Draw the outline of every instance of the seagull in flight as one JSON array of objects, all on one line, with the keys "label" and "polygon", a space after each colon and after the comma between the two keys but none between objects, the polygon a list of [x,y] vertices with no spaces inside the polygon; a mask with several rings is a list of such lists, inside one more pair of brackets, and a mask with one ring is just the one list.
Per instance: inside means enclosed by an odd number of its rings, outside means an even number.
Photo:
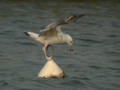
[{"label": "seagull in flight", "polygon": [[47,26],[42,30],[41,29],[39,34],[31,32],[24,32],[26,35],[30,37],[36,41],[40,42],[42,45],[42,50],[44,53],[47,60],[51,60],[52,58],[52,56],[48,56],[47,53],[48,47],[51,45],[59,43],[67,43],[69,45],[69,49],[72,50],[73,50],[72,47],[73,42],[72,37],[68,34],[63,33],[61,30],[61,26],[70,22],[79,18],[86,15],[82,14],[79,14],[81,15],[74,15],[67,17],[63,19],[61,19],[57,21],[52,23]]}]

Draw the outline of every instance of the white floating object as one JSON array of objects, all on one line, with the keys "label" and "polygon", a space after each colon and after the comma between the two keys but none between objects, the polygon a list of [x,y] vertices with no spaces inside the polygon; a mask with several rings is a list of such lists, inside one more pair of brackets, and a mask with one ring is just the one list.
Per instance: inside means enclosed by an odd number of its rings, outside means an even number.
[{"label": "white floating object", "polygon": [[43,78],[48,78],[52,77],[63,78],[64,77],[64,73],[62,69],[55,63],[53,59],[49,60],[47,62],[38,74],[38,77]]}]

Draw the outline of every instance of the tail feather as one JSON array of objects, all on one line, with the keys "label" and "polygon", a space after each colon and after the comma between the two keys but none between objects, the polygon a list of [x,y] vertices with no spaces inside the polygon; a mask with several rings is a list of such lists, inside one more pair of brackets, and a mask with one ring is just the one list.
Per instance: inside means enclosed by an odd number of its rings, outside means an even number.
[{"label": "tail feather", "polygon": [[39,34],[31,32],[24,32],[24,34],[36,40],[37,39],[39,38]]},{"label": "tail feather", "polygon": [[30,36],[28,32],[24,32],[25,35]]}]

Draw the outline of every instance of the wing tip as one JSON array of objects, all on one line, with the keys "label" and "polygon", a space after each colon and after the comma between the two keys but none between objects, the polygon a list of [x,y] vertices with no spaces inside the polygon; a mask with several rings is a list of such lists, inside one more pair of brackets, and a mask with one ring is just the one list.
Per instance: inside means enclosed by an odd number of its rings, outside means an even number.
[{"label": "wing tip", "polygon": [[85,16],[85,14],[74,14],[73,17],[80,17]]},{"label": "wing tip", "polygon": [[68,22],[72,20],[72,19],[79,18],[85,16],[85,14],[73,14],[73,15],[68,17],[64,19],[64,22]]}]

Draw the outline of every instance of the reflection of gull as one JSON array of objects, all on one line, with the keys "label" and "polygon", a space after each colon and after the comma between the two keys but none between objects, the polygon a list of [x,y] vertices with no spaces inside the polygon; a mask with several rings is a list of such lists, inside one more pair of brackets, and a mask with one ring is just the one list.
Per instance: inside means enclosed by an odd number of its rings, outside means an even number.
[{"label": "reflection of gull", "polygon": [[49,47],[47,46],[58,43],[66,43],[70,46],[70,50],[72,50],[72,37],[68,34],[63,33],[61,30],[61,25],[66,24],[71,21],[80,17],[84,16],[84,14],[80,14],[82,15],[73,15],[69,17],[65,18],[61,20],[59,20],[50,24],[46,27],[44,27],[46,28],[42,30],[41,29],[40,34],[38,34],[31,32],[24,32],[24,33],[32,38],[37,41],[43,44],[43,45],[42,49],[45,55],[45,56],[48,60],[52,58],[52,56],[48,57],[46,50],[47,51],[46,49]]}]

